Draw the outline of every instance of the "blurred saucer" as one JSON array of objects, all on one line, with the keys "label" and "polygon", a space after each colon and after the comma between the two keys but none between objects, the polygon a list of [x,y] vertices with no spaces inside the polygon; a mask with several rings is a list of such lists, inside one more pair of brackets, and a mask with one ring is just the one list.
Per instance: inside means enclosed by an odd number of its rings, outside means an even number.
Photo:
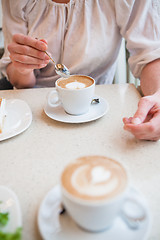
[{"label": "blurred saucer", "polygon": [[134,188],[130,189],[130,196],[135,198],[144,208],[146,213],[146,217],[141,226],[141,227],[135,230],[129,228],[123,221],[120,216],[116,219],[112,228],[102,232],[94,233],[85,231],[77,226],[76,224],[70,217],[66,212],[63,214],[59,215],[61,202],[61,194],[59,184],[52,189],[48,193],[45,197],[41,204],[38,215],[38,226],[43,239],[48,240],[83,240],[102,240],[106,239],[123,240],[146,240],[149,234],[151,226],[151,219],[148,207],[145,198]]},{"label": "blurred saucer", "polygon": [[99,103],[97,103],[91,104],[91,106],[89,110],[90,111],[85,114],[76,116],[75,115],[71,115],[66,113],[61,105],[55,108],[51,107],[46,103],[44,107],[44,111],[48,117],[57,121],[69,123],[80,123],[89,122],[97,119],[100,118],[106,114],[109,109],[109,107],[108,103],[104,98],[97,96],[93,98],[99,98]]}]

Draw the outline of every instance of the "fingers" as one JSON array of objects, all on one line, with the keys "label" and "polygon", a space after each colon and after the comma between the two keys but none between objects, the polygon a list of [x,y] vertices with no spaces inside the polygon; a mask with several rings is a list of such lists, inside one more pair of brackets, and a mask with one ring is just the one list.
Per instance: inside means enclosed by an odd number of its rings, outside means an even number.
[{"label": "fingers", "polygon": [[123,119],[123,123],[126,124],[132,123],[132,121],[133,117],[128,118],[126,117],[124,118]]},{"label": "fingers", "polygon": [[13,42],[23,45],[26,45],[41,51],[46,51],[47,49],[47,44],[42,41],[40,41],[29,36],[28,36],[21,34],[17,34],[13,35]]},{"label": "fingers", "polygon": [[14,53],[13,52],[10,56],[10,57],[13,63],[15,61],[26,64],[37,64],[35,65],[44,64],[48,64],[48,60],[45,60],[45,58],[43,59],[41,59],[29,56],[24,54],[25,55]]},{"label": "fingers", "polygon": [[44,39],[40,39],[40,41],[45,42],[43,43],[47,44],[47,41]]},{"label": "fingers", "polygon": [[126,124],[140,124],[141,122],[142,121],[138,118],[132,118],[134,117],[126,118],[127,117],[123,118],[123,123]]},{"label": "fingers", "polygon": [[154,105],[154,102],[153,102],[151,97],[149,96],[141,98],[139,102],[137,111],[136,112],[133,117],[132,122],[134,124],[139,124],[145,121],[146,118],[150,111]]},{"label": "fingers", "polygon": [[30,70],[43,68],[47,65],[45,64],[26,64],[16,61],[12,61],[13,64],[15,68],[17,68],[19,71],[20,72],[25,69],[30,69]]},{"label": "fingers", "polygon": [[155,113],[149,121],[140,124],[136,124],[130,123],[125,121],[124,129],[130,132],[138,139],[148,140],[157,141],[159,138],[160,140],[160,111],[156,113]]},{"label": "fingers", "polygon": [[14,55],[12,54],[19,54],[23,55],[30,56],[40,59],[44,60],[45,58],[47,61],[48,57],[45,53],[46,52],[38,51],[35,49],[25,45],[19,45],[15,43],[11,43],[13,44],[8,45],[8,49],[10,53],[10,54]]},{"label": "fingers", "polygon": [[12,43],[8,45],[8,49],[10,53],[10,57],[16,68],[30,69],[38,69],[46,66],[49,62],[49,58],[45,53],[44,51],[47,49],[47,45],[45,40],[43,41],[37,40],[28,36],[27,36],[20,34],[16,34],[13,36],[13,40]]},{"label": "fingers", "polygon": [[153,140],[155,141],[159,139],[160,137],[160,131],[159,133],[153,130],[155,129],[153,125],[148,123],[144,123],[146,124],[141,124],[144,126],[136,125],[129,126],[125,125],[124,128],[124,129],[132,133],[137,139],[144,140]]},{"label": "fingers", "polygon": [[143,97],[139,102],[137,111],[136,112],[133,117],[127,118],[123,118],[124,128],[126,130],[132,133],[136,138],[141,139],[157,141],[160,137],[160,104],[158,100],[153,95],[151,96]]}]

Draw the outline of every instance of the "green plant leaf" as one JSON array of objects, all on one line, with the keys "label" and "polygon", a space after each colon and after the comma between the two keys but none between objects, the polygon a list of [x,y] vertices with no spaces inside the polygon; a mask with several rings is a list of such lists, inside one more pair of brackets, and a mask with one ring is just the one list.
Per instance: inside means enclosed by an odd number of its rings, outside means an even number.
[{"label": "green plant leaf", "polygon": [[9,213],[8,212],[6,213],[0,213],[0,227],[4,226],[8,223],[9,217]]}]

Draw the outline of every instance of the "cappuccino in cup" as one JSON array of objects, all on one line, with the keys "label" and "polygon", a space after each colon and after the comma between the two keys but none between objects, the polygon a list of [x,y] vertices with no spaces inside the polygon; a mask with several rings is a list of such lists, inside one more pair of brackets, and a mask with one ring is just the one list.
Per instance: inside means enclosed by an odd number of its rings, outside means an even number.
[{"label": "cappuccino in cup", "polygon": [[62,202],[64,206],[68,213],[75,222],[81,227],[89,231],[101,231],[106,229],[110,227],[119,213],[122,208],[124,201],[126,197],[128,186],[128,177],[125,168],[118,162],[112,159],[108,158],[104,156],[86,156],[78,159],[74,162],[68,165],[64,170],[61,176],[61,182]]},{"label": "cappuccino in cup", "polygon": [[64,171],[61,178],[62,185],[65,190],[74,197],[83,200],[95,202],[100,201],[104,201],[109,200],[121,194],[126,189],[127,183],[127,177],[126,172],[120,163],[108,158],[101,156],[90,156],[86,157],[79,158],[75,163],[73,163],[67,166]]},{"label": "cappuccino in cup", "polygon": [[48,101],[48,105],[53,108],[62,105],[66,113],[73,115],[79,115],[84,114],[88,112],[94,95],[95,87],[95,83],[94,79],[88,76],[82,75],[71,75],[70,77],[66,78],[61,78],[56,81],[55,86],[56,84],[56,89],[52,90],[49,94],[47,99]]},{"label": "cappuccino in cup", "polygon": [[91,78],[87,76],[83,77],[85,76],[78,75],[76,76],[72,76],[68,78],[59,79],[57,82],[57,85],[62,88],[69,89],[78,89],[76,90],[86,88],[92,85],[93,83],[94,85],[94,80]]}]

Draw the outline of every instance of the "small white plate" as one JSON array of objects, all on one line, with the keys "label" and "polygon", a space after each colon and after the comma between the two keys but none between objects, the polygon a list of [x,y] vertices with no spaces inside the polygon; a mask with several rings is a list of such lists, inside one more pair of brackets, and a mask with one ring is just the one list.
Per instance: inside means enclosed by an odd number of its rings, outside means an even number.
[{"label": "small white plate", "polygon": [[27,129],[30,125],[32,121],[32,113],[28,105],[25,101],[18,99],[9,99],[7,100],[6,101],[6,116],[4,120],[4,125],[2,133],[0,135],[0,141],[5,140],[21,133]]},{"label": "small white plate", "polygon": [[131,188],[130,192],[130,196],[137,200],[144,207],[146,215],[145,220],[141,224],[140,228],[133,230],[128,227],[121,218],[122,217],[117,217],[112,228],[102,232],[94,233],[89,232],[85,231],[78,227],[75,223],[69,216],[66,211],[64,214],[59,215],[60,210],[61,198],[61,194],[59,184],[50,191],[48,193],[42,202],[39,210],[38,217],[38,224],[41,235],[44,240],[85,240],[111,240],[109,239],[118,240],[146,240],[149,234],[151,226],[151,219],[147,204],[145,199],[135,188]]},{"label": "small white plate", "polygon": [[75,115],[71,115],[66,113],[61,105],[55,108],[51,107],[46,103],[44,107],[44,111],[48,117],[57,121],[69,123],[80,123],[89,122],[97,119],[105,115],[107,112],[109,108],[108,102],[103,98],[98,96],[97,96],[93,98],[99,98],[100,103],[91,104],[91,106],[89,110],[90,111],[85,114],[76,116]]},{"label": "small white plate", "polygon": [[0,186],[0,202],[1,200],[0,207],[0,212],[4,213],[7,212],[9,213],[9,220],[6,226],[4,227],[3,228],[3,232],[15,232],[16,229],[20,227],[22,227],[22,219],[20,207],[18,199],[15,193],[10,189],[4,186]]}]

